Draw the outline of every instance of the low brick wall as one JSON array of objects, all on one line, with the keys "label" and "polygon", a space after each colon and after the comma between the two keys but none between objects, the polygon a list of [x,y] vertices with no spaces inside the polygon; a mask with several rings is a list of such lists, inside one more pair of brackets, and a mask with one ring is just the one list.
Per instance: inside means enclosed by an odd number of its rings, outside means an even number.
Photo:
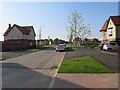
[{"label": "low brick wall", "polygon": [[27,48],[31,47],[35,47],[36,46],[35,41],[36,40],[10,40],[2,42],[2,51],[14,50]]}]

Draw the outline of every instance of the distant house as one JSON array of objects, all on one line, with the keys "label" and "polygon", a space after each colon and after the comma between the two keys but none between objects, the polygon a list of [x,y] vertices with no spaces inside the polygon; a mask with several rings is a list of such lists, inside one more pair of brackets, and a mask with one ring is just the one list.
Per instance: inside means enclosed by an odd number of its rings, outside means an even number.
[{"label": "distant house", "polygon": [[13,50],[25,48],[34,47],[36,46],[35,37],[36,36],[33,26],[21,26],[14,24],[12,27],[11,24],[9,24],[9,26],[7,30],[6,31],[3,36],[4,36],[4,42],[2,44],[2,48],[3,52],[5,50]]},{"label": "distant house", "polygon": [[4,40],[18,40],[22,39],[27,40],[35,40],[35,36],[36,36],[33,26],[19,26],[15,24],[11,27],[11,24],[9,24],[9,26],[5,33],[4,34]]},{"label": "distant house", "polygon": [[106,21],[103,25],[100,31],[101,33],[101,43],[103,43],[107,41],[120,41],[120,16],[111,16],[107,19],[109,20],[106,20]]}]

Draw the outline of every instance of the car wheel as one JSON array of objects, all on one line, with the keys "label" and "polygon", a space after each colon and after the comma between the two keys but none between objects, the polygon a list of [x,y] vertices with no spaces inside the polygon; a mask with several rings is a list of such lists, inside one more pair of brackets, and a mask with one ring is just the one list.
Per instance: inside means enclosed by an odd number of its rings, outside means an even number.
[{"label": "car wheel", "polygon": [[109,47],[107,51],[110,52],[113,50],[110,48]]}]

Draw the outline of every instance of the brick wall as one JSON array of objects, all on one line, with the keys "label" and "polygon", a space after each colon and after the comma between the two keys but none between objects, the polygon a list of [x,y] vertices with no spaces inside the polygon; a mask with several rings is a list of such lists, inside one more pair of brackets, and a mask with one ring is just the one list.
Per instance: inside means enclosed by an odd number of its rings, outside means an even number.
[{"label": "brick wall", "polygon": [[36,46],[35,41],[36,40],[9,40],[2,42],[2,51],[14,50],[27,48],[31,47],[35,47]]}]

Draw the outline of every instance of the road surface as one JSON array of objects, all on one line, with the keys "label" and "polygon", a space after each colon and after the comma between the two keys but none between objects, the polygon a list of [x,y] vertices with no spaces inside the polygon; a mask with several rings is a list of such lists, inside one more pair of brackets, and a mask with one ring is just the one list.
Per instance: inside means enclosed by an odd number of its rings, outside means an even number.
[{"label": "road surface", "polygon": [[43,50],[36,52],[21,56],[6,60],[2,62],[2,82],[3,88],[48,88],[50,83],[52,79],[52,77],[55,73],[57,66],[58,68],[59,63],[63,57],[65,53],[66,52],[54,52],[56,51],[52,48],[45,50]]}]

